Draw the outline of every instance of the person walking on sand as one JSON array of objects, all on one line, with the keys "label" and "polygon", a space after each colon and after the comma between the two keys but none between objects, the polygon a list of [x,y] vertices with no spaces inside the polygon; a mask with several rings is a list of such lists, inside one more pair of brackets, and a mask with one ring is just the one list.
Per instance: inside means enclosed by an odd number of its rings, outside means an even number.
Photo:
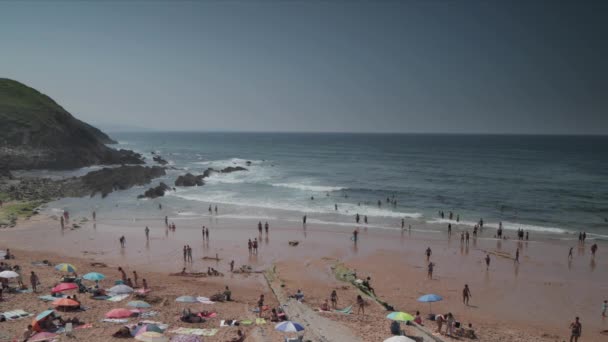
[{"label": "person walking on sand", "polygon": [[427,277],[432,280],[433,278],[433,272],[435,264],[431,262],[428,264]]},{"label": "person walking on sand", "polygon": [[353,239],[354,243],[357,243],[358,239],[358,231],[356,228],[353,232]]},{"label": "person walking on sand", "polygon": [[217,204],[214,209],[215,209],[215,213],[217,216],[218,212],[218,209]]},{"label": "person walking on sand", "polygon": [[269,224],[266,220],[265,225],[265,233],[268,234],[269,230]]},{"label": "person walking on sand", "polygon": [[134,269],[133,274],[133,279],[135,287],[136,287],[140,286],[138,284],[138,275],[136,271]]},{"label": "person walking on sand", "polygon": [[248,242],[248,246],[249,254],[253,253],[252,252],[253,245],[251,239],[249,239]]},{"label": "person walking on sand", "polygon": [[582,323],[581,325],[578,315],[575,319],[575,321],[570,324],[571,333],[570,342],[577,342],[579,338],[582,334]]},{"label": "person walking on sand", "polygon": [[570,247],[568,257],[568,258],[570,261],[573,257],[573,247]]},{"label": "person walking on sand", "polygon": [[405,221],[402,217],[401,222],[401,229],[404,230],[405,228]]},{"label": "person walking on sand", "polygon": [[231,260],[230,265],[230,272],[233,272],[234,268],[234,264],[235,264],[234,260]]},{"label": "person walking on sand", "polygon": [[205,226],[202,226],[202,237],[204,241],[205,239]]},{"label": "person walking on sand", "polygon": [[36,293],[37,291],[37,286],[39,283],[39,279],[35,272],[33,271],[31,271],[30,278],[30,282],[33,292]]},{"label": "person walking on sand", "polygon": [[185,244],[183,247],[183,259],[185,263],[187,260],[187,248]]},{"label": "person walking on sand", "polygon": [[164,219],[165,223],[165,226],[168,226],[168,216],[165,216],[165,221]]},{"label": "person walking on sand", "polygon": [[260,236],[262,233],[262,224],[260,220],[258,223],[258,229]]},{"label": "person walking on sand", "polygon": [[515,263],[519,264],[519,246],[516,250],[515,261]]},{"label": "person walking on sand", "polygon": [[[330,298],[333,310],[334,309],[338,308],[337,307],[338,296],[336,290],[333,290],[330,296]],[[604,312],[605,314],[605,309]]]},{"label": "person walking on sand", "polygon": [[597,250],[598,248],[597,244],[594,243],[591,247],[592,258],[593,257],[594,259]]},{"label": "person walking on sand", "polygon": [[144,279],[146,278],[142,279],[142,284],[144,291],[147,290],[148,290],[148,284],[146,279]]},{"label": "person walking on sand", "polygon": [[264,304],[264,294],[261,294],[259,298],[257,304],[259,313],[258,311],[259,318],[260,317],[262,317],[262,315]]},{"label": "person walking on sand", "polygon": [[149,240],[149,232],[150,230],[147,225],[145,228],[145,235],[147,240]]},{"label": "person walking on sand", "polygon": [[357,313],[358,314],[362,313],[363,315],[365,314],[364,310],[365,302],[361,296],[362,295],[357,295],[356,301],[358,306]]},{"label": "person walking on sand", "polygon": [[448,226],[448,237],[451,237],[452,229],[451,223],[449,223]]},{"label": "person walking on sand", "polygon": [[123,283],[126,283],[127,277],[125,271],[121,268],[123,267],[118,267],[118,271],[121,272],[121,276]]},{"label": "person walking on sand", "polygon": [[489,254],[487,254],[485,259],[486,265],[486,270],[489,270],[490,262],[491,261],[490,258]]},{"label": "person walking on sand", "polygon": [[207,242],[208,240],[209,242],[209,228],[206,228],[205,233]]},{"label": "person walking on sand", "polygon": [[470,235],[468,231],[466,231],[465,236],[466,245],[468,246],[469,245],[469,241]]},{"label": "person walking on sand", "polygon": [[463,291],[463,303],[468,306],[469,304],[469,300],[472,296],[472,294],[468,286],[468,284],[465,284]]},{"label": "person walking on sand", "polygon": [[60,219],[60,224],[62,229],[66,228],[65,227],[65,221],[63,216],[61,216]]},{"label": "person walking on sand", "polygon": [[608,300],[604,300],[602,304],[602,317],[606,317],[606,314],[608,310]]},{"label": "person walking on sand", "polygon": [[431,256],[432,252],[430,247],[429,246],[426,250],[426,253],[427,261],[429,261]]},{"label": "person walking on sand", "polygon": [[122,248],[126,247],[125,246],[125,242],[126,240],[124,236],[125,235],[121,236],[119,240],[121,247]]},{"label": "person walking on sand", "polygon": [[355,217],[355,220],[357,224],[360,222],[360,215],[357,213]]}]

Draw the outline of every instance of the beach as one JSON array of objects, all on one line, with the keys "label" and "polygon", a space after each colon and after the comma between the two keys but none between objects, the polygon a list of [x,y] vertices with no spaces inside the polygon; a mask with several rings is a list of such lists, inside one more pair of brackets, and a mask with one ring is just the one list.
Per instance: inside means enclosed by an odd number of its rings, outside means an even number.
[{"label": "beach", "polygon": [[[448,240],[447,229],[438,224],[421,227],[419,222],[407,221],[406,229],[366,229],[365,224],[345,226],[270,220],[270,233],[258,235],[256,220],[228,218],[212,215],[203,218],[169,217],[176,225],[175,231],[166,230],[162,217],[148,218],[113,219],[111,213],[98,212],[96,221],[73,218],[81,228],[62,230],[56,217],[36,216],[0,233],[3,248],[8,247],[18,258],[11,263],[19,264],[27,275],[31,269],[40,272],[42,282],[46,288],[59,279],[58,272],[30,265],[29,261],[47,259],[56,262],[72,262],[85,271],[99,271],[108,275],[110,279],[119,279],[118,266],[145,274],[155,294],[168,298],[161,317],[163,322],[178,326],[179,305],[169,299],[182,295],[208,296],[229,285],[240,303],[218,304],[217,311],[223,319],[249,317],[260,292],[273,299],[263,273],[247,275],[229,273],[229,262],[234,259],[236,268],[246,264],[259,271],[274,269],[288,294],[301,289],[306,295],[305,304],[316,310],[335,288],[341,305],[355,305],[357,289],[337,279],[333,270],[337,264],[354,270],[359,278],[369,277],[378,297],[400,311],[428,314],[430,306],[415,299],[430,292],[441,295],[444,299],[431,305],[434,313],[452,312],[459,322],[472,324],[481,341],[560,341],[569,338],[568,324],[579,315],[584,327],[583,341],[601,341],[607,324],[599,313],[606,288],[606,261],[602,256],[605,245],[600,241],[599,251],[593,260],[589,252],[590,242],[578,249],[575,242],[550,235],[532,234],[529,241],[504,240],[494,239],[495,229],[487,228],[467,245],[460,242],[458,225],[454,225],[452,237]],[[369,305],[365,315],[320,314],[345,326],[365,341],[382,341],[390,336],[386,309],[378,305]],[[184,266],[181,251],[184,244],[192,246],[194,263],[184,265],[189,272],[206,272],[207,267],[214,267],[226,276],[184,280],[167,274],[179,272]],[[101,327],[91,329],[90,335],[107,335],[118,326],[104,326],[99,323],[104,311],[120,306],[95,303],[90,303],[91,310],[78,315]],[[20,308],[37,312],[49,306],[29,294],[18,294],[1,303],[3,311]],[[2,323],[2,328],[11,333],[22,332],[28,320]],[[426,277],[426,247],[432,248],[431,261],[436,265],[432,281]],[[246,241],[259,237],[260,245],[257,255],[248,253]],[[463,305],[461,295],[464,284],[468,284],[472,292],[470,306]],[[268,326],[264,330],[271,340],[281,341],[283,337]],[[221,334],[207,340],[223,341],[231,332],[220,329]],[[99,270],[86,266],[93,262],[108,264],[108,269]],[[210,238],[204,242],[201,236],[202,224],[210,229]],[[569,246],[575,246],[575,257],[569,263],[567,257]],[[352,230],[358,227],[360,234],[356,244],[351,240]],[[517,247],[521,249],[520,264],[514,263],[514,254]],[[127,248],[120,248],[118,237],[125,235]],[[488,252],[491,256],[490,268],[486,270],[484,258]],[[426,326],[434,332],[435,322],[425,321]],[[150,240],[146,239],[144,232],[146,226],[150,227]],[[250,335],[258,334],[254,328],[246,328]],[[218,255],[219,261],[202,259]],[[294,248],[288,241],[299,241]],[[407,229],[409,223],[415,223],[411,230]],[[216,324],[210,320],[205,326]]]}]

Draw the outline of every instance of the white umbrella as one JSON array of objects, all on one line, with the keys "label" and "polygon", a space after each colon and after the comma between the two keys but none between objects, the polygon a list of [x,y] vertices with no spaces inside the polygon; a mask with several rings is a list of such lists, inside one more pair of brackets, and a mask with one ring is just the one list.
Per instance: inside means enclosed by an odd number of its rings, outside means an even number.
[{"label": "white umbrella", "polygon": [[15,278],[19,277],[19,274],[13,271],[6,270],[8,271],[4,271],[0,272],[0,278]]},{"label": "white umbrella", "polygon": [[121,294],[129,294],[133,292],[134,291],[133,288],[130,287],[126,285],[117,285],[109,289],[109,292],[116,295]]},{"label": "white umbrella", "polygon": [[386,342],[414,342],[416,341],[412,339],[405,336],[393,336],[383,341]]}]

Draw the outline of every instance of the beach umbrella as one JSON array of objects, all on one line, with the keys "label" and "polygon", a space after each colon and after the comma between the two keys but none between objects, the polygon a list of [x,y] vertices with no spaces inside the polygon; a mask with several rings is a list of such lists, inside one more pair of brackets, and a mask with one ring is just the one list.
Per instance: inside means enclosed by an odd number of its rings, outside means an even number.
[{"label": "beach umbrella", "polygon": [[91,272],[84,275],[83,278],[84,279],[97,282],[102,280],[106,278],[105,277],[103,274],[95,272]]},{"label": "beach umbrella", "polygon": [[196,297],[190,296],[181,296],[177,298],[176,297],[176,302],[189,303],[197,303],[198,301]]},{"label": "beach umbrella", "polygon": [[127,305],[132,307],[141,308],[148,308],[152,306],[148,303],[144,301],[132,301],[127,304]]},{"label": "beach umbrella", "polygon": [[435,294],[427,294],[418,298],[418,301],[421,302],[428,302],[429,304],[429,309],[431,312],[431,303],[443,300],[444,299],[440,296]]},{"label": "beach umbrella", "polygon": [[108,318],[125,318],[130,317],[133,313],[133,312],[127,309],[119,308],[118,309],[114,309],[105,314],[105,317]]},{"label": "beach umbrella", "polygon": [[117,285],[109,289],[109,292],[116,295],[119,294],[129,294],[133,292],[134,291],[133,288],[130,287],[126,285]]},{"label": "beach umbrella", "polygon": [[75,273],[77,269],[72,265],[68,263],[62,263],[55,266],[55,270],[63,272],[71,273]]},{"label": "beach umbrella", "polygon": [[385,317],[387,318],[396,321],[401,321],[405,322],[407,321],[411,321],[415,318],[413,316],[407,313],[403,312],[392,312]]},{"label": "beach umbrella", "polygon": [[45,318],[54,313],[54,310],[50,309],[48,310],[46,310],[37,315],[35,319],[34,318],[34,322],[37,322]]},{"label": "beach umbrella", "polygon": [[194,335],[176,335],[171,338],[170,342],[202,342],[202,341],[198,336]]},{"label": "beach umbrella", "polygon": [[304,327],[298,323],[289,321],[284,321],[275,325],[275,330],[282,332],[296,332],[303,331]]},{"label": "beach umbrella", "polygon": [[393,336],[383,341],[386,342],[416,342],[416,341],[412,339],[405,336]]},{"label": "beach umbrella", "polygon": [[78,289],[78,285],[75,283],[60,283],[52,289],[51,293],[57,293],[70,290]]},{"label": "beach umbrella", "polygon": [[168,337],[167,337],[162,334],[157,332],[153,332],[149,331],[150,332],[145,332],[136,336],[135,335],[135,339],[140,341],[147,342],[169,342],[169,341]]},{"label": "beach umbrella", "polygon": [[7,270],[8,271],[4,271],[0,272],[0,278],[14,278],[19,277],[19,274],[13,271]]},{"label": "beach umbrella", "polygon": [[53,333],[47,332],[39,332],[31,337],[26,341],[31,342],[39,342],[55,340],[56,339],[58,335]]},{"label": "beach umbrella", "polygon": [[142,334],[145,332],[153,332],[162,333],[165,331],[158,326],[154,324],[145,324],[137,327],[133,330],[132,335],[135,336]]},{"label": "beach umbrella", "polygon": [[61,298],[52,302],[52,305],[56,306],[71,307],[76,307],[81,306],[79,305],[81,304],[74,300],[66,298]]}]

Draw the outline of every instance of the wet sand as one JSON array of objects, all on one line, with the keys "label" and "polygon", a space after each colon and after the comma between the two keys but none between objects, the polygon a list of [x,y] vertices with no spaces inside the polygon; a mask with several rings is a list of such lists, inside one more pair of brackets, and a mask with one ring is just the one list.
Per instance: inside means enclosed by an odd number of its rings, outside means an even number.
[{"label": "wet sand", "polygon": [[[530,241],[520,243],[520,265],[507,257],[507,253],[514,255],[518,242],[493,239],[494,229],[486,229],[478,239],[471,239],[469,246],[461,245],[456,226],[450,240],[440,225],[415,226],[413,232],[394,230],[361,228],[357,246],[350,239],[354,227],[306,224],[283,221],[270,221],[270,234],[262,234],[258,255],[250,255],[247,250],[247,239],[258,237],[257,221],[220,218],[169,218],[178,225],[175,232],[167,231],[162,219],[112,220],[99,213],[97,223],[88,222],[78,229],[60,229],[57,220],[39,217],[14,229],[0,231],[1,246],[40,253],[46,251],[87,261],[100,261],[142,271],[167,273],[179,271],[184,265],[181,251],[185,243],[193,248],[194,263],[187,269],[195,271],[204,271],[210,266],[228,274],[228,262],[234,258],[237,269],[242,264],[252,265],[254,269],[263,270],[276,263],[278,272],[289,291],[302,287],[311,306],[318,306],[335,287],[345,302],[353,302],[357,292],[334,279],[330,267],[339,260],[362,276],[371,276],[373,286],[380,297],[400,310],[412,313],[418,310],[425,314],[429,311],[428,305],[415,300],[424,293],[436,293],[444,296],[444,301],[432,304],[434,313],[451,311],[460,322],[474,324],[482,341],[551,341],[568,339],[568,323],[577,315],[581,317],[584,328],[583,341],[600,341],[606,339],[598,332],[608,328],[605,320],[601,318],[600,308],[608,286],[606,269],[605,244],[599,242],[599,251],[594,261],[590,255],[588,242],[582,250],[575,248],[574,260],[569,264],[567,257],[569,246],[576,246],[576,241],[563,241],[551,236],[532,235]],[[329,317],[343,323],[370,341],[381,341],[388,336],[389,321],[382,318],[385,313],[378,307],[371,309],[369,317],[343,316]],[[431,260],[436,264],[434,280],[426,279],[426,260],[424,252],[428,245],[434,251]],[[468,307],[462,303],[461,293],[465,283],[469,283],[473,296]],[[488,272],[483,261],[486,251],[503,255],[492,254],[491,268]],[[201,225],[210,227],[210,241],[202,242]],[[215,256],[217,252],[221,262],[202,260],[203,256]],[[126,249],[119,248],[118,237],[126,236]],[[144,226],[151,228],[149,241],[145,239]],[[289,240],[297,240],[301,243],[296,247],[288,246]]]}]

